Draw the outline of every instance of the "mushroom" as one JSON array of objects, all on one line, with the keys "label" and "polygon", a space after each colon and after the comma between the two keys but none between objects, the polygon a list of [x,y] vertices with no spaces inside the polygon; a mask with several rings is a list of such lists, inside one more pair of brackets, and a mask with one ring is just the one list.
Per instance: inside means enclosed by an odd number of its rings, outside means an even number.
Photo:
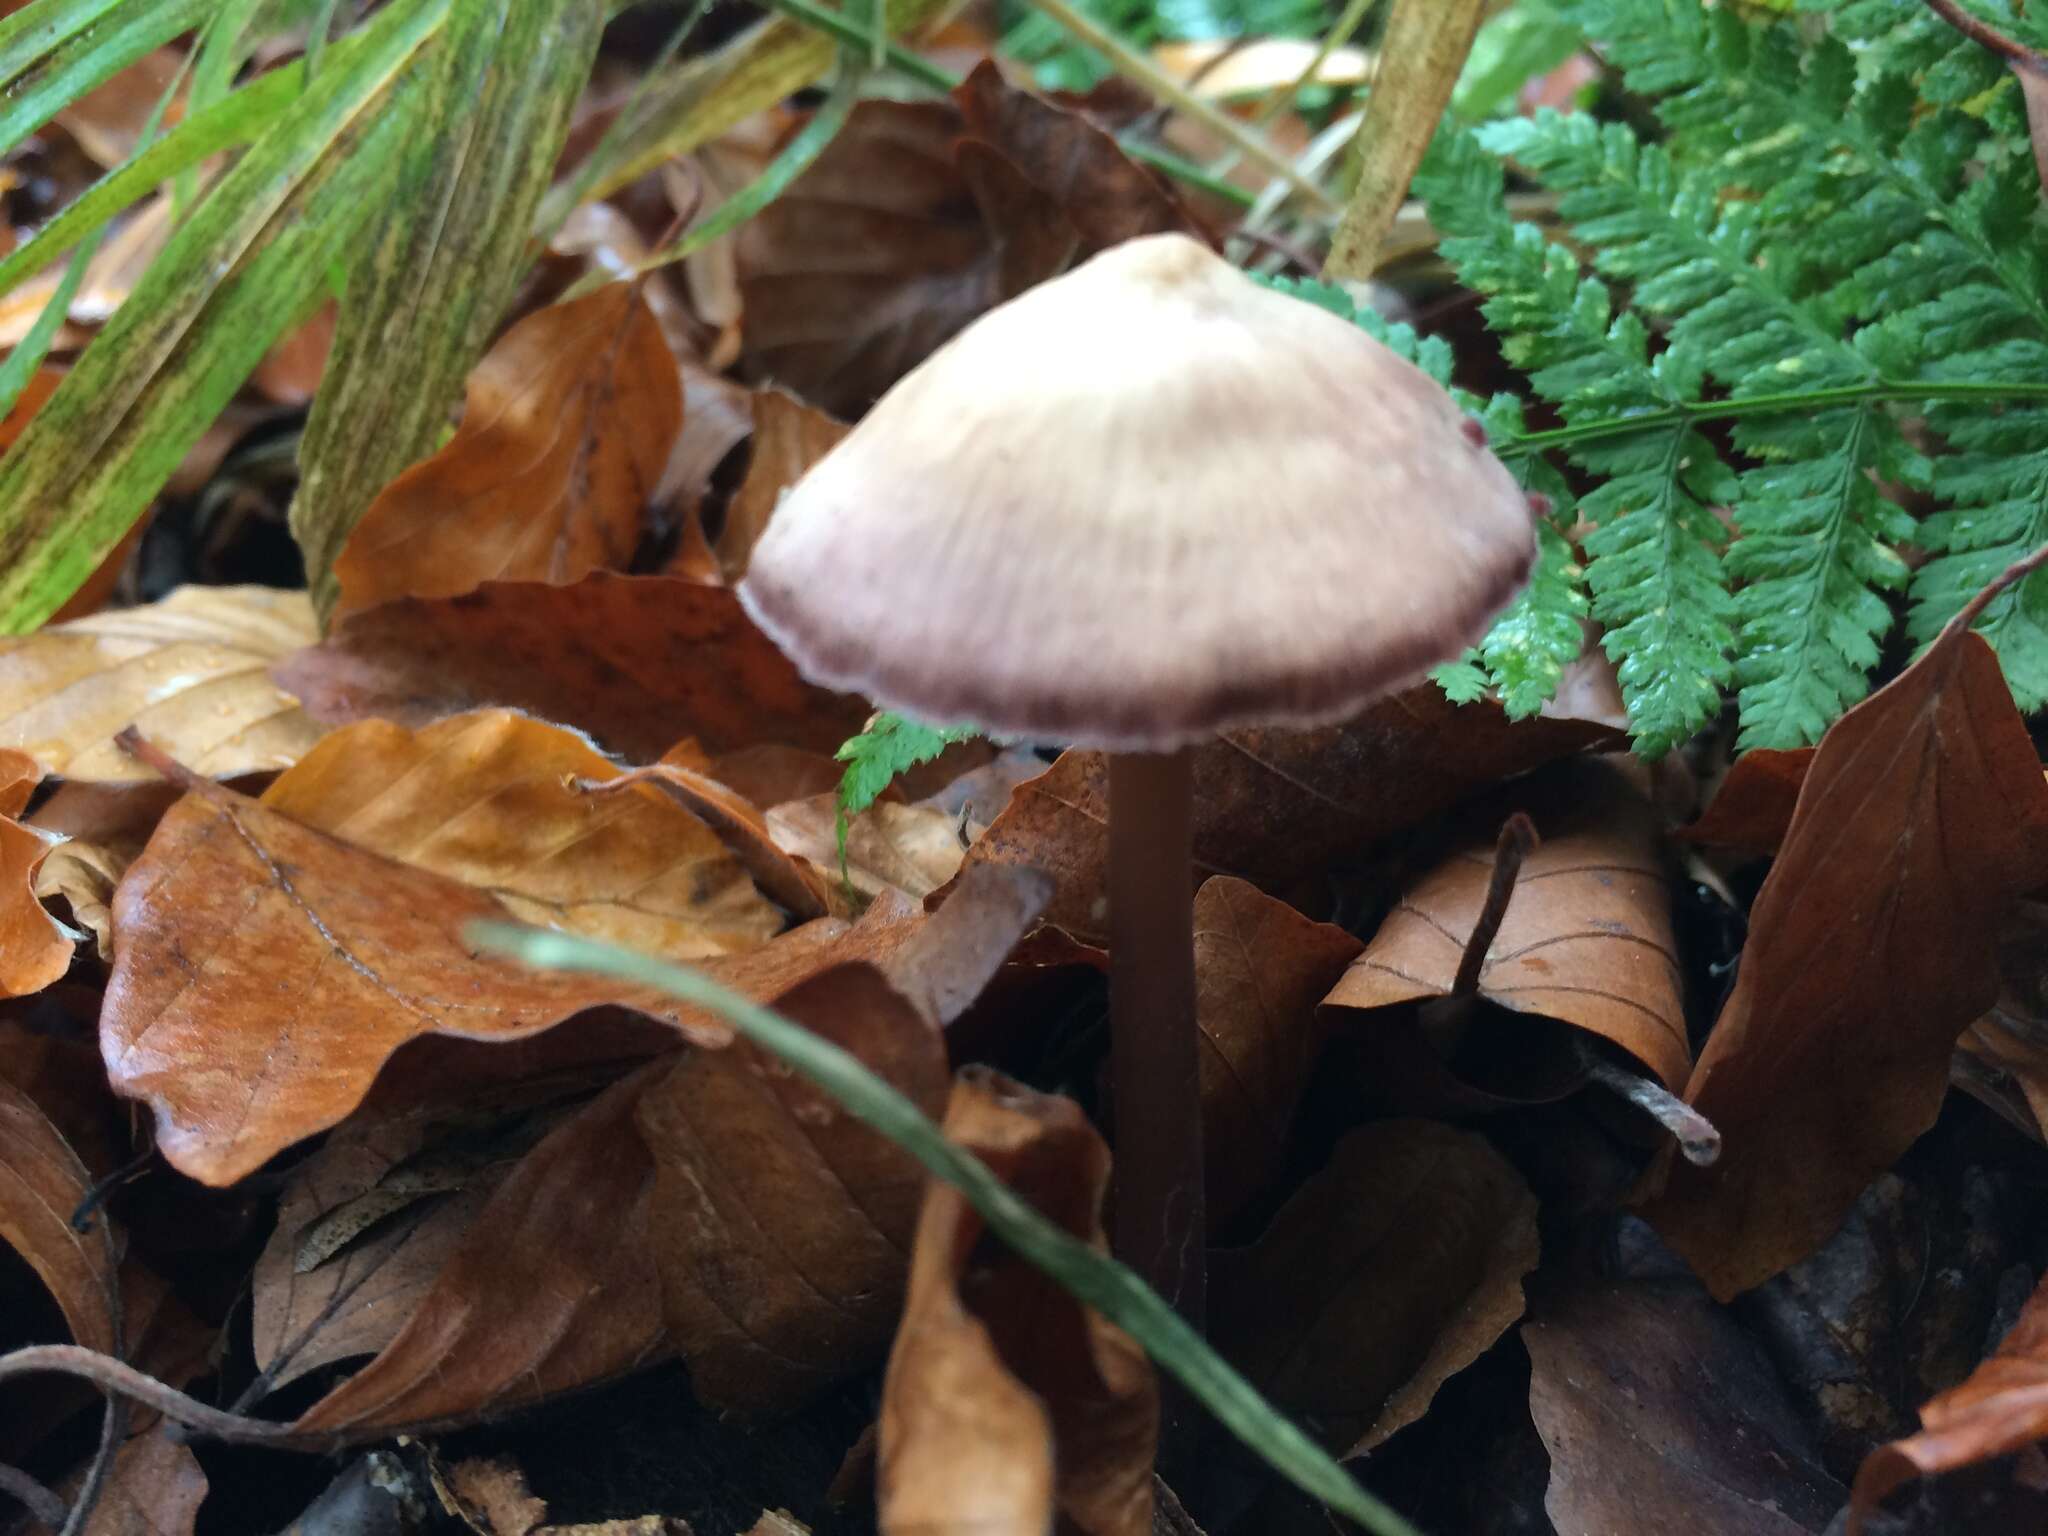
[{"label": "mushroom", "polygon": [[1346,716],[1464,650],[1525,582],[1535,551],[1530,503],[1444,389],[1344,318],[1256,284],[1200,243],[1175,233],[1130,240],[988,312],[901,380],[782,500],[752,556],[739,598],[808,678],[926,720],[1108,749],[1115,1249],[1199,1327],[1204,1297],[1202,1149],[1192,933],[1192,746],[1234,726],[1318,724]]}]

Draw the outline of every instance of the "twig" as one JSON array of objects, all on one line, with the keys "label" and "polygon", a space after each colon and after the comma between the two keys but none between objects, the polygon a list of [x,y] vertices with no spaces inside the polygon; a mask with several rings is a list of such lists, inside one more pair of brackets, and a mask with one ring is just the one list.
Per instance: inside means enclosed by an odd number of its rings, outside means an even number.
[{"label": "twig", "polygon": [[2002,58],[2015,67],[2027,69],[2037,74],[2048,72],[2048,60],[1965,10],[1953,0],[1923,0],[1929,9],[1966,38]]},{"label": "twig", "polygon": [[78,1345],[36,1345],[0,1355],[0,1382],[35,1374],[56,1373],[79,1377],[120,1398],[142,1403],[173,1422],[214,1439],[233,1444],[262,1445],[293,1451],[324,1452],[334,1449],[338,1439],[330,1433],[303,1433],[289,1425],[254,1419],[213,1408],[114,1357]]},{"label": "twig", "polygon": [[1934,643],[1938,646],[1952,632],[1972,627],[1990,603],[2006,590],[2048,564],[2048,543],[2015,561],[1985,586],[1948,621]]},{"label": "twig", "polygon": [[0,1464],[0,1491],[21,1503],[37,1521],[53,1531],[61,1529],[67,1521],[68,1509],[62,1498],[22,1470],[7,1464]]},{"label": "twig", "polygon": [[1686,1160],[1698,1166],[1712,1165],[1720,1155],[1722,1140],[1718,1129],[1694,1108],[1649,1077],[1626,1070],[1609,1059],[1594,1043],[1582,1036],[1575,1041],[1579,1061],[1589,1078],[1649,1115],[1673,1136]]}]

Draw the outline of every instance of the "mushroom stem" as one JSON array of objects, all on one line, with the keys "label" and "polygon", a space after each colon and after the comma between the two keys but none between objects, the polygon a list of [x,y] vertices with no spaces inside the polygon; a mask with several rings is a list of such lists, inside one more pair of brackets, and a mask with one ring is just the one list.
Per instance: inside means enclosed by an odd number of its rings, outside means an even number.
[{"label": "mushroom stem", "polygon": [[1109,868],[1112,1064],[1115,1146],[1114,1248],[1118,1254],[1198,1330],[1203,1322],[1206,1289],[1203,1145],[1193,952],[1192,867],[1192,758],[1187,751],[1168,754],[1121,753],[1110,756]]}]

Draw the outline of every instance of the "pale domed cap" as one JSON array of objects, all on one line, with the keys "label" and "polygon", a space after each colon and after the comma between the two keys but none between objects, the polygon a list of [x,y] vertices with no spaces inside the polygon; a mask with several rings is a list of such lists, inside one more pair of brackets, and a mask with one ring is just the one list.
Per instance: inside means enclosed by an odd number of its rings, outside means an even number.
[{"label": "pale domed cap", "polygon": [[989,312],[902,380],[784,497],[753,554],[740,599],[809,678],[925,720],[1122,750],[1167,751],[1237,725],[1316,723],[1347,715],[1472,644],[1525,581],[1536,551],[1528,499],[1442,388],[1345,319],[1255,284],[1198,242],[1173,233],[1129,241]]}]

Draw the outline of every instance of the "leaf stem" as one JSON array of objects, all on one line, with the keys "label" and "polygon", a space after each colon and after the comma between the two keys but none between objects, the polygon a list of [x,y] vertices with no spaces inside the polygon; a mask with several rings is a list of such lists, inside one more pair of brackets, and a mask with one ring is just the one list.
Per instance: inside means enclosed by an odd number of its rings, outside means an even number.
[{"label": "leaf stem", "polygon": [[854,1116],[894,1141],[934,1175],[957,1188],[1011,1249],[1124,1328],[1249,1448],[1299,1488],[1380,1536],[1418,1536],[1408,1522],[1364,1491],[1340,1465],[1274,1408],[1128,1268],[1099,1254],[1041,1215],[972,1154],[953,1143],[917,1106],[849,1053],[774,1012],[698,974],[621,948],[561,933],[498,923],[478,923],[466,930],[471,943],[542,969],[585,971],[637,981],[717,1013],[739,1034],[833,1096]]}]

